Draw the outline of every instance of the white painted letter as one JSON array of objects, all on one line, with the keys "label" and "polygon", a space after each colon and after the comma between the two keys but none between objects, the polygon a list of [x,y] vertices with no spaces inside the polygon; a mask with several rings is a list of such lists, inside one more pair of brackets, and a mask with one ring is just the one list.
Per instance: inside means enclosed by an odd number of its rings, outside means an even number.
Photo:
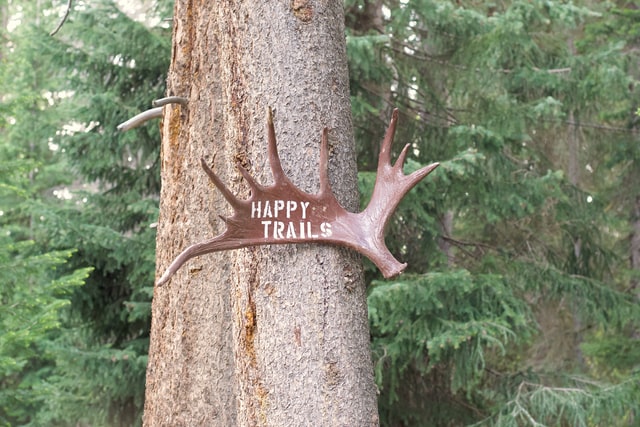
[{"label": "white painted letter", "polygon": [[251,218],[260,218],[261,205],[261,201],[257,201],[257,206],[255,201],[252,201],[251,204]]},{"label": "white painted letter", "polygon": [[270,202],[269,200],[266,200],[263,214],[263,217],[268,218],[272,218],[273,216],[271,209]]},{"label": "white painted letter", "polygon": [[291,215],[291,212],[295,211],[297,208],[297,202],[293,201],[294,200],[290,200],[288,201],[287,202],[287,219],[290,219]]},{"label": "white painted letter", "polygon": [[331,224],[331,223],[324,222],[320,224],[321,235],[322,237],[327,238],[331,236],[332,235]]},{"label": "white painted letter", "polygon": [[275,200],[274,205],[274,217],[277,218],[278,218],[278,212],[284,210],[284,208],[285,204],[283,200]]},{"label": "white painted letter", "polygon": [[271,221],[261,221],[261,222],[264,226],[264,237],[265,239],[268,238],[268,234],[269,226],[271,223]]},{"label": "white painted letter", "polygon": [[293,239],[297,238],[295,230],[295,227],[293,222],[288,222],[287,230],[286,234],[286,238],[289,239],[293,238]]},{"label": "white painted letter", "polygon": [[318,235],[312,234],[312,224],[311,222],[307,222],[307,233],[309,238],[318,238]]},{"label": "white painted letter", "polygon": [[283,235],[282,233],[284,230],[285,224],[284,222],[274,221],[273,238],[276,239],[283,239]]},{"label": "white painted letter", "polygon": [[306,219],[306,212],[308,205],[309,207],[309,202],[301,202],[300,204],[302,208],[302,219]]}]

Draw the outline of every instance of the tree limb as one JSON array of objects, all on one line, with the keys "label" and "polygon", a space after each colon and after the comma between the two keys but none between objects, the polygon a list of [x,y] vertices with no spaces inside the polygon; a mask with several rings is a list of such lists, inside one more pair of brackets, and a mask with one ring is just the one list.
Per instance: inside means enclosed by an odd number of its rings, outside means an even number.
[{"label": "tree limb", "polygon": [[58,24],[54,30],[50,32],[50,36],[53,36],[59,31],[66,21],[70,12],[72,5],[72,0],[68,0],[65,12]]}]

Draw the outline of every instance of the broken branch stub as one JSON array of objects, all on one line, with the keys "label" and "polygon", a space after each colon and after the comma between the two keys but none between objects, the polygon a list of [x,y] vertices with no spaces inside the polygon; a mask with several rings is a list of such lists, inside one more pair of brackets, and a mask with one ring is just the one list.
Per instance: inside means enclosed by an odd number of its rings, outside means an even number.
[{"label": "broken branch stub", "polygon": [[402,170],[409,146],[405,146],[395,163],[391,164],[391,151],[399,110],[395,109],[381,147],[374,190],[368,206],[360,213],[350,213],[341,206],[331,191],[328,176],[328,129],[323,129],[319,164],[320,182],[319,194],[309,194],[296,187],[287,177],[282,169],[277,149],[272,113],[269,109],[267,128],[268,142],[268,155],[274,181],[271,186],[262,186],[238,163],[238,168],[250,187],[250,197],[246,200],[238,199],[202,159],[201,164],[210,179],[233,208],[233,216],[223,219],[227,229],[221,234],[209,240],[190,246],[177,256],[158,281],[158,285],[165,284],[185,262],[194,257],[217,251],[241,248],[254,245],[319,242],[346,246],[368,257],[381,271],[386,278],[392,277],[402,272],[407,265],[399,262],[390,252],[384,241],[385,229],[394,211],[406,193],[439,165],[434,163],[405,176]]}]

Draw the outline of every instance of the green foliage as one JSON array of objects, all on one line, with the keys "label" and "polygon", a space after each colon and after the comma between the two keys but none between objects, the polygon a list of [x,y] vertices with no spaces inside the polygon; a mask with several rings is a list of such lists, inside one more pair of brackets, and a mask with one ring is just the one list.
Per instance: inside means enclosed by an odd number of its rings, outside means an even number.
[{"label": "green foliage", "polygon": [[[375,268],[366,269],[372,284],[369,307],[383,425],[611,425],[611,419],[630,420],[640,401],[633,362],[639,315],[632,273],[624,261],[628,258],[629,211],[638,193],[637,138],[626,130],[636,126],[634,92],[636,53],[635,9],[623,5],[609,10],[599,3],[547,1],[469,2],[412,0],[383,3],[377,10],[372,1],[346,2],[354,122],[361,166],[361,192],[367,196],[373,186],[378,144],[393,106],[400,108],[401,114],[396,140],[411,145],[407,171],[438,160],[442,165],[405,197],[389,227],[387,244],[407,264],[412,274],[391,282],[380,282]],[[491,285],[501,296],[475,298]],[[504,313],[488,301],[503,302]],[[616,361],[613,369],[604,360]]]},{"label": "green foliage", "polygon": [[[11,48],[1,52],[0,83],[3,90],[0,155],[0,219],[10,241],[0,243],[11,259],[23,257],[33,263],[33,269],[18,274],[27,290],[34,286],[44,294],[29,307],[35,313],[40,308],[46,330],[36,330],[30,345],[22,349],[21,370],[12,374],[0,411],[10,425],[139,425],[143,402],[154,265],[155,230],[151,226],[157,221],[159,184],[159,131],[153,123],[127,133],[118,133],[115,126],[150,106],[152,100],[164,94],[164,81],[170,57],[170,33],[165,24],[151,29],[125,15],[110,1],[96,1],[87,6],[75,3],[66,23],[54,39],[47,34],[56,25],[58,16],[16,5],[10,7],[9,14],[21,11],[25,17],[37,17],[38,24],[27,18],[6,36]],[[19,288],[0,280],[0,293],[23,295]],[[50,269],[42,258],[58,269],[37,280],[37,268]],[[82,275],[85,285],[77,286]],[[158,9],[169,10],[163,2]]]},{"label": "green foliage", "polygon": [[[0,133],[4,137],[0,141],[0,213],[0,425],[24,425],[43,409],[49,395],[43,392],[47,378],[55,367],[55,355],[47,351],[48,344],[65,331],[65,319],[71,304],[71,297],[84,282],[92,269],[88,267],[75,269],[69,269],[68,262],[74,252],[70,250],[52,250],[44,248],[33,238],[39,238],[38,224],[42,218],[36,214],[45,205],[53,202],[46,197],[48,185],[67,181],[59,174],[51,156],[44,156],[32,149],[20,139],[14,128]],[[28,112],[23,99],[18,99],[6,106],[8,112]],[[22,122],[16,121],[15,127],[26,127]]]},{"label": "green foliage", "polygon": [[614,385],[598,383],[588,379],[574,377],[568,379],[568,384],[560,386],[543,384],[538,381],[532,382],[525,380],[512,383],[509,399],[501,409],[490,417],[473,426],[503,426],[514,427],[523,425],[540,427],[545,426],[572,426],[587,427],[597,425],[634,425],[634,414],[639,408],[637,397],[640,391],[638,386],[640,377],[636,374]]},{"label": "green foliage", "polygon": [[63,331],[64,314],[70,305],[70,295],[83,284],[91,269],[86,268],[62,275],[56,269],[66,263],[71,254],[70,252],[53,252],[38,254],[32,241],[14,242],[4,232],[0,237],[0,281],[3,285],[0,294],[2,301],[0,315],[0,423],[4,425],[21,425],[41,410],[45,402],[43,394],[44,381],[55,365],[54,357],[47,349],[48,343]]},{"label": "green foliage", "polygon": [[624,373],[638,368],[640,357],[640,344],[637,339],[622,331],[606,334],[602,331],[596,334],[596,340],[584,343],[581,347],[585,354],[592,359],[592,363],[597,365],[599,371],[604,375],[614,377],[624,376]]},{"label": "green foliage", "polygon": [[[159,185],[159,134],[157,125],[150,124],[129,133],[117,133],[116,125],[150,106],[151,100],[163,96],[165,75],[170,57],[168,31],[163,28],[151,30],[127,17],[110,2],[93,2],[90,10],[77,12],[66,34],[43,47],[48,61],[70,77],[69,85],[76,92],[72,98],[61,101],[58,107],[83,126],[86,130],[59,136],[59,144],[85,182],[99,182],[99,191],[86,191],[76,196],[83,201],[79,210],[76,205],[54,212],[46,236],[54,247],[76,246],[78,250],[73,264],[94,266],[94,270],[82,292],[75,293],[72,298],[72,319],[76,337],[58,343],[69,355],[57,359],[61,370],[82,366],[81,372],[57,377],[53,384],[69,393],[59,414],[87,419],[86,407],[94,407],[97,411],[89,415],[89,422],[103,424],[133,425],[140,422],[143,399],[154,270],[155,229],[149,227],[157,221]],[[75,72],[81,65],[85,72]]]},{"label": "green foliage", "polygon": [[[403,423],[413,425],[420,422],[424,414],[411,413],[413,408],[404,406],[405,399],[409,397],[404,383],[407,375],[427,377],[439,383],[423,383],[419,389],[410,392],[428,396],[434,387],[452,398],[453,402],[446,403],[450,412],[440,408],[428,408],[427,401],[423,410],[431,414],[433,421],[444,424],[445,419],[463,421],[471,419],[467,409],[454,400],[456,394],[472,394],[484,375],[488,354],[495,350],[504,355],[508,344],[517,340],[525,340],[531,333],[529,309],[517,295],[517,290],[498,275],[473,275],[464,269],[445,273],[428,273],[424,275],[403,277],[402,281],[374,282],[368,298],[374,357],[376,361],[376,378],[382,390],[388,413],[383,415],[387,422],[400,418]],[[449,376],[438,378],[437,372],[450,371]]]},{"label": "green foliage", "polygon": [[[388,1],[347,0],[345,4],[352,104],[363,206],[373,186],[379,146],[393,106],[401,111],[395,149],[411,143],[406,173],[437,160],[441,166],[407,195],[389,225],[387,245],[408,267],[406,275],[384,282],[372,264],[367,269],[372,344],[382,425],[577,425],[634,425],[639,403],[637,267],[627,265],[629,235],[638,219],[630,214],[640,191],[637,90],[638,14],[636,4],[551,1],[465,2],[424,0]],[[126,133],[116,132],[116,125],[148,107],[152,99],[162,96],[170,54],[169,29],[133,21],[107,0],[75,5],[66,24],[54,39],[47,35],[59,17],[34,9],[40,5],[0,3],[12,14],[21,9],[24,22],[11,32],[4,31],[0,57],[0,293],[0,425],[133,425],[140,424],[154,271],[154,245],[159,187],[159,131],[154,123]],[[170,16],[170,2],[158,2],[157,16]]]}]

